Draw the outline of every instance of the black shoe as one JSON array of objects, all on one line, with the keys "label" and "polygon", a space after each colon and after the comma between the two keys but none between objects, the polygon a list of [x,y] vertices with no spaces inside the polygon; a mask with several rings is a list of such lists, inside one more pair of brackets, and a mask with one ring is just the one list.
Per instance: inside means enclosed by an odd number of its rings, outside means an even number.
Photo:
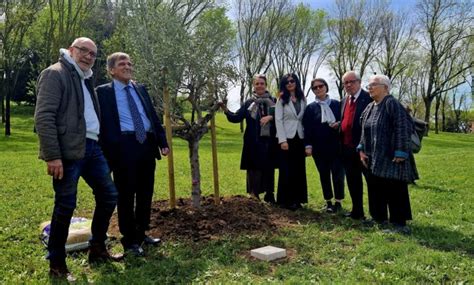
[{"label": "black shoe", "polygon": [[296,203],[289,205],[284,208],[288,209],[292,211],[295,211],[302,208],[302,205],[299,203]]},{"label": "black shoe", "polygon": [[89,257],[88,255],[89,264],[101,263],[108,262],[120,262],[123,258],[123,254],[110,254],[106,248],[105,245],[99,244],[91,244],[89,251]]},{"label": "black shoe", "polygon": [[386,221],[377,220],[370,218],[372,219],[369,219],[362,221],[362,223],[364,226],[371,227],[378,226],[379,228],[383,228],[388,226],[388,222]]},{"label": "black shoe", "polygon": [[354,214],[351,212],[347,212],[349,213],[345,213],[344,216],[348,218],[351,218],[355,220],[364,220],[366,219],[364,215],[362,214]]},{"label": "black shoe", "polygon": [[388,224],[387,222],[386,229],[383,230],[384,233],[397,233],[405,235],[411,235],[411,229],[406,225],[392,224],[394,225],[390,228],[389,229]]},{"label": "black shoe", "polygon": [[50,262],[50,266],[49,275],[51,279],[54,279],[58,281],[63,281],[67,282],[72,283],[77,281],[77,278],[72,275],[69,271],[65,262],[64,260],[64,262],[60,262],[58,263],[54,262]]},{"label": "black shoe", "polygon": [[331,201],[328,201],[326,202],[327,204],[325,208],[326,213],[334,213],[334,208],[332,207],[334,207]]},{"label": "black shoe", "polygon": [[274,199],[274,194],[272,193],[266,193],[264,197],[264,201],[271,204],[276,204],[275,197]]},{"label": "black shoe", "polygon": [[159,245],[161,243],[161,239],[159,238],[153,238],[149,236],[145,236],[143,242],[144,244],[149,245]]},{"label": "black shoe", "polygon": [[131,245],[124,247],[125,253],[125,255],[132,255],[136,257],[143,257],[145,256],[145,252],[143,248],[140,245],[136,244],[131,244]]},{"label": "black shoe", "polygon": [[333,212],[336,213],[340,212],[342,211],[342,207],[341,203],[336,201],[333,207]]}]

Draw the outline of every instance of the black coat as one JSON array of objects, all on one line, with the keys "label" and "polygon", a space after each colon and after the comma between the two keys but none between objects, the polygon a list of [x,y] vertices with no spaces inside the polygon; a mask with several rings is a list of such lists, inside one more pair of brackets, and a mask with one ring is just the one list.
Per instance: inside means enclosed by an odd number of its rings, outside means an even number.
[{"label": "black coat", "polygon": [[[121,133],[119,117],[113,82],[111,82],[97,87],[96,90],[98,96],[101,113],[102,114],[101,121],[99,143],[101,144],[105,157],[109,160],[119,155],[120,145],[119,147]],[[156,160],[161,158],[159,147],[160,148],[167,148],[168,146],[166,139],[166,135],[154,108],[150,97],[144,86],[139,84],[132,83],[140,99],[147,116],[151,123],[151,130],[155,137],[156,146],[154,147]]]},{"label": "black coat", "polygon": [[[338,131],[339,130],[331,128],[327,123],[321,123],[321,107],[318,103],[314,102],[306,107],[304,116],[303,117],[303,123],[305,138],[305,146],[311,145],[313,154],[317,156],[334,156],[340,154],[340,141]],[[330,105],[329,105],[335,117],[336,121],[340,121],[340,102],[331,99]]]},{"label": "black coat", "polygon": [[[270,136],[264,137],[260,136],[260,117],[258,114],[255,120],[252,118],[250,112],[247,110],[254,100],[248,99],[244,104],[236,113],[228,112],[225,113],[229,122],[236,123],[241,123],[245,118],[246,124],[243,140],[243,147],[241,159],[241,169],[259,170],[276,168],[277,152],[278,142],[277,144],[275,124],[273,120],[269,122],[271,125],[270,132]],[[272,101],[276,102],[275,98],[271,97]]]},{"label": "black coat", "polygon": [[[373,101],[370,96],[368,92],[362,89],[361,90],[360,94],[356,101],[356,109],[353,122],[352,129],[352,142],[355,148],[358,145],[361,137],[361,125],[360,120],[362,113],[365,109],[369,103]],[[350,96],[345,96],[341,102],[341,126],[344,119],[344,113],[346,102]]]}]

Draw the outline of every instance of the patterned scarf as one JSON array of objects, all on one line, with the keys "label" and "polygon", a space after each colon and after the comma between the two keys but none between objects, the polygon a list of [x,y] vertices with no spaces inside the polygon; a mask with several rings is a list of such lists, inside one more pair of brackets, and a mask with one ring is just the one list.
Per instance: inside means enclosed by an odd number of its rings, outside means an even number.
[{"label": "patterned scarf", "polygon": [[[256,120],[261,118],[270,114],[270,108],[275,106],[275,104],[271,98],[270,94],[266,91],[263,95],[258,95],[254,92],[251,100],[253,101],[247,109],[250,113],[251,117]],[[268,122],[266,125],[260,127],[260,136],[270,136],[270,125]]]}]

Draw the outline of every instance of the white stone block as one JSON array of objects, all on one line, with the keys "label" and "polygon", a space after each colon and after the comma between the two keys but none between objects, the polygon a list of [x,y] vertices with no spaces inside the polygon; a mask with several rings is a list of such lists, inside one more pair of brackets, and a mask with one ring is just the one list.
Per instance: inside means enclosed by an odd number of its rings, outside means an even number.
[{"label": "white stone block", "polygon": [[256,258],[261,260],[270,261],[281,258],[286,257],[286,250],[281,248],[279,248],[272,246],[267,246],[255,249],[254,249],[250,251],[251,255],[252,256]]}]

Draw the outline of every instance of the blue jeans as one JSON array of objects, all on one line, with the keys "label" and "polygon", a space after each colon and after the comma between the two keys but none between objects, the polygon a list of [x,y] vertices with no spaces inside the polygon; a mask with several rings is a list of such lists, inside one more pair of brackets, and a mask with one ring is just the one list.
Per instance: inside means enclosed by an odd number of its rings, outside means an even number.
[{"label": "blue jeans", "polygon": [[93,140],[87,138],[85,157],[79,160],[62,160],[64,172],[62,180],[53,179],[53,186],[55,193],[55,200],[51,223],[50,237],[48,244],[48,249],[49,253],[48,258],[52,262],[60,262],[65,260],[66,256],[65,248],[70,222],[76,205],[77,197],[77,186],[80,177],[83,177],[87,184],[92,188],[96,203],[91,229],[92,235],[91,244],[103,244],[106,239],[106,234],[109,224],[110,219],[117,203],[118,194],[110,174],[110,170],[99,145]]}]

